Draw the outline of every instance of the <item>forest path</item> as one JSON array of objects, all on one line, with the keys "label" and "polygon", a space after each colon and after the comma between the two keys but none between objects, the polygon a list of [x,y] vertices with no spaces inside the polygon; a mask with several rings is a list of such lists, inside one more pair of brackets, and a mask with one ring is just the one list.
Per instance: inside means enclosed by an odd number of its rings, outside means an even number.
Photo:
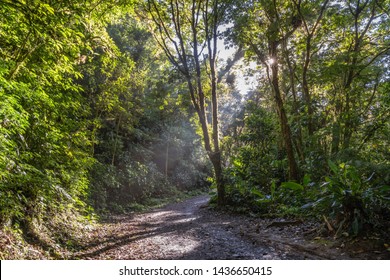
[{"label": "forest path", "polygon": [[[256,224],[256,220],[243,216],[230,215],[207,209],[209,197],[204,195],[192,198],[180,203],[173,204],[145,213],[129,215],[115,216],[109,221],[100,226],[93,232],[81,251],[71,257],[77,259],[320,259],[325,258],[332,259],[332,255],[324,255],[323,250],[318,250],[321,245],[302,245],[303,240],[291,237],[291,233],[286,234],[291,238],[287,239],[275,235],[274,231],[268,232],[266,225]],[[280,233],[280,228],[275,230]],[[335,258],[343,258],[341,255]]]}]

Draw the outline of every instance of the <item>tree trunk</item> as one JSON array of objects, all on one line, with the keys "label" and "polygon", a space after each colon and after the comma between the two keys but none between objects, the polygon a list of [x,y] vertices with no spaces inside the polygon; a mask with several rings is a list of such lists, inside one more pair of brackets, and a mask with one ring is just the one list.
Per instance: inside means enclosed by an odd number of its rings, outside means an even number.
[{"label": "tree trunk", "polygon": [[291,90],[293,98],[293,107],[292,105],[293,112],[294,122],[296,122],[297,133],[296,133],[291,137],[295,137],[293,139],[293,144],[295,145],[298,156],[302,162],[303,161],[305,160],[305,156],[303,146],[302,129],[299,110],[299,105],[297,99],[297,95],[295,81],[294,73],[295,69],[292,65],[288,52],[287,45],[285,40],[283,40],[283,47],[285,55],[284,58],[286,61],[289,71],[289,77],[291,86]]},{"label": "tree trunk", "polygon": [[284,139],[285,146],[288,160],[289,172],[289,180],[299,180],[299,170],[295,158],[292,139],[291,132],[283,102],[280,88],[279,83],[278,70],[278,63],[277,42],[270,42],[270,54],[274,61],[270,67],[271,71],[271,82],[274,94],[275,101],[277,106],[278,114],[281,126],[282,135]]},{"label": "tree trunk", "polygon": [[165,167],[165,175],[166,179],[168,179],[168,175],[169,159],[169,137],[167,140],[166,148],[166,152]]},{"label": "tree trunk", "polygon": [[311,96],[309,88],[308,80],[308,76],[307,78],[310,63],[311,47],[311,36],[308,36],[307,40],[306,41],[306,49],[305,60],[303,68],[302,77],[302,83],[303,95],[307,110],[308,125],[308,133],[310,137],[314,134],[313,115],[313,108],[311,102]]},{"label": "tree trunk", "polygon": [[[214,5],[213,9],[214,11],[211,29],[211,33],[209,35],[209,31],[206,31],[207,42],[209,55],[210,73],[211,84],[212,108],[212,134],[214,150],[211,161],[213,162],[215,172],[217,189],[218,199],[218,205],[221,206],[225,205],[225,189],[221,156],[219,134],[219,127],[218,104],[217,85],[218,81],[216,65],[217,47],[218,39],[217,35],[218,7],[218,0],[214,0]],[[206,27],[208,26],[208,22],[206,18]]]},{"label": "tree trunk", "polygon": [[[156,40],[174,66],[185,76],[190,94],[192,103],[197,113],[202,130],[204,145],[206,151],[213,166],[218,192],[218,205],[222,206],[225,202],[225,194],[220,146],[219,139],[218,106],[217,88],[218,78],[216,65],[218,33],[218,26],[220,23],[218,7],[219,3],[218,0],[209,0],[201,1],[193,0],[189,2],[190,11],[185,11],[181,9],[182,3],[177,0],[170,2],[166,11],[172,21],[173,27],[172,34],[167,26],[162,12],[160,11],[158,1],[148,0],[148,10],[152,17],[152,19],[158,28],[159,36],[155,36]],[[202,74],[203,63],[210,68],[210,77],[212,112],[212,133],[210,133],[206,112],[206,107],[207,97],[204,91],[206,87]],[[206,44],[208,49],[208,66],[206,61],[201,61],[200,57]],[[189,26],[185,25],[189,22]],[[173,48],[167,47],[171,45]]]},{"label": "tree trunk", "polygon": [[225,196],[225,188],[223,172],[221,158],[221,152],[217,153],[209,154],[209,157],[213,165],[215,176],[217,191],[217,202],[218,206],[224,206],[226,201]]}]

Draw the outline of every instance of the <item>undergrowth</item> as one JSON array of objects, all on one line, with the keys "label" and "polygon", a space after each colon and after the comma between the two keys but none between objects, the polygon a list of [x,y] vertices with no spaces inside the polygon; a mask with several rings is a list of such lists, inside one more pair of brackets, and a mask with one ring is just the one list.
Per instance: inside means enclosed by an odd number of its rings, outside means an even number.
[{"label": "undergrowth", "polygon": [[49,215],[40,219],[29,219],[25,221],[7,225],[0,230],[0,259],[12,259],[16,260],[25,259],[66,259],[71,255],[72,251],[76,250],[78,245],[94,228],[96,221],[92,219],[88,219],[76,212],[67,210],[55,215]]},{"label": "undergrowth", "polygon": [[[388,218],[390,214],[390,187],[386,181],[386,176],[381,178],[380,174],[364,172],[352,163],[341,162],[337,164],[328,160],[329,171],[325,177],[314,179],[308,174],[304,176],[300,183],[291,181],[277,183],[277,180],[272,180],[268,187],[257,186],[239,177],[230,178],[227,188],[227,207],[231,211],[265,217],[299,217],[316,219],[325,223],[330,233],[337,237],[342,235],[357,236],[371,232],[376,232],[382,235],[388,235],[390,224]],[[212,191],[213,198],[211,202],[215,202],[215,192]]]}]

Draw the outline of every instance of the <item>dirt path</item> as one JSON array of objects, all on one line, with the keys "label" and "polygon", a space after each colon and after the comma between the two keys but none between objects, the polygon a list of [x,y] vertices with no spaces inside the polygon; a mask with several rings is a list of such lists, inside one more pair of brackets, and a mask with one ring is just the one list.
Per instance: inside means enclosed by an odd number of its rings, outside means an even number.
[{"label": "dirt path", "polygon": [[299,237],[306,228],[301,226],[296,229],[290,226],[288,230],[281,228],[267,228],[266,224],[258,224],[255,220],[240,216],[233,216],[209,210],[205,207],[209,198],[205,196],[200,196],[188,200],[146,213],[122,216],[116,216],[101,226],[89,236],[90,240],[86,240],[82,250],[70,257],[76,259],[325,259],[345,259],[350,258],[336,249],[330,249],[322,244],[309,243]]}]

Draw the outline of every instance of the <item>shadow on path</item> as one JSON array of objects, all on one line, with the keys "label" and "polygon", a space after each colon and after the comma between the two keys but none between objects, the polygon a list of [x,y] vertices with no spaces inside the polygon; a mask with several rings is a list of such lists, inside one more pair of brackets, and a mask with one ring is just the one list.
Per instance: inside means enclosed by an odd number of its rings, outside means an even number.
[{"label": "shadow on path", "polygon": [[207,205],[209,196],[200,196],[159,209],[145,213],[127,216],[118,216],[112,217],[111,221],[101,225],[90,242],[86,242],[80,251],[72,256],[73,259],[185,259],[189,260],[232,259],[321,259],[321,256],[297,249],[293,244],[285,244],[270,236],[264,236],[263,240],[258,238],[251,239],[244,226],[250,224],[246,217],[235,217],[221,213],[203,209],[202,205]]}]

